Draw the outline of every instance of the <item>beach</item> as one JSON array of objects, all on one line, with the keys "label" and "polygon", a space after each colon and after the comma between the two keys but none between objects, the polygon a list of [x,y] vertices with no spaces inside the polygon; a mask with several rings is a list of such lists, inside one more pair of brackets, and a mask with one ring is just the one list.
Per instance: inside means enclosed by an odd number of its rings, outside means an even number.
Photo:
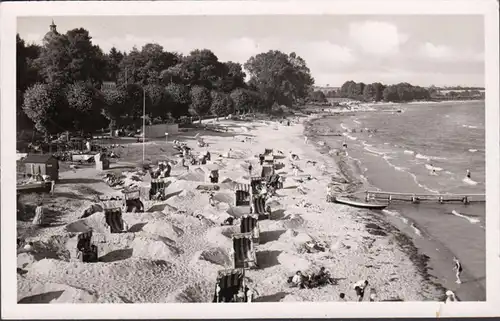
[{"label": "beach", "polygon": [[[168,199],[163,202],[145,202],[146,213],[124,213],[123,218],[129,227],[126,233],[110,234],[104,226],[104,213],[97,212],[85,218],[80,218],[84,210],[92,205],[96,195],[120,195],[118,191],[105,184],[101,173],[91,166],[62,172],[53,196],[44,199],[50,221],[46,227],[34,228],[30,225],[33,213],[18,221],[18,236],[33,243],[33,253],[18,253],[18,302],[23,303],[155,303],[176,302],[211,302],[218,270],[232,268],[231,235],[239,230],[239,226],[220,226],[230,216],[237,218],[248,212],[248,207],[234,207],[234,184],[248,183],[249,175],[259,175],[261,167],[256,156],[269,147],[282,152],[285,157],[277,161],[284,164],[276,173],[285,177],[284,185],[272,198],[270,219],[259,221],[262,241],[256,246],[258,268],[247,270],[245,274],[251,287],[258,293],[255,302],[338,301],[340,293],[345,293],[348,301],[356,300],[353,284],[360,280],[369,280],[369,288],[377,292],[377,301],[411,301],[442,300],[445,290],[428,269],[426,256],[419,252],[409,237],[390,223],[385,213],[358,209],[326,201],[326,188],[334,180],[342,191],[356,191],[361,185],[349,171],[349,161],[333,157],[325,143],[318,143],[318,139],[303,139],[312,118],[302,117],[288,126],[276,122],[261,120],[247,122],[224,120],[208,122],[226,129],[221,132],[193,129],[165,140],[146,142],[146,154],[151,162],[169,160],[174,162],[167,189]],[[219,167],[219,190],[214,194],[215,206],[209,205],[209,195],[195,188],[205,182],[206,172],[203,165],[183,167],[173,155],[172,143],[174,139],[186,142],[195,153],[208,149],[212,155],[211,165]],[[132,143],[117,152],[120,158],[111,164],[111,171],[124,173],[128,184],[140,185],[145,183],[134,173],[143,144]],[[298,270],[304,273],[312,273],[324,266],[336,281],[335,285],[309,289],[290,288],[286,280]],[[70,259],[76,245],[76,234],[90,228],[94,231],[92,239],[98,248],[99,263],[84,263]],[[324,244],[325,250],[312,253],[301,251],[308,242]],[[296,177],[290,167],[292,161],[287,156],[291,151],[300,158],[292,162],[299,167],[299,172]],[[27,208],[36,201],[28,196],[20,197]],[[201,137],[210,147],[198,148],[195,142]],[[252,164],[254,173],[248,173],[248,164]],[[226,155],[231,148],[230,158]]]}]

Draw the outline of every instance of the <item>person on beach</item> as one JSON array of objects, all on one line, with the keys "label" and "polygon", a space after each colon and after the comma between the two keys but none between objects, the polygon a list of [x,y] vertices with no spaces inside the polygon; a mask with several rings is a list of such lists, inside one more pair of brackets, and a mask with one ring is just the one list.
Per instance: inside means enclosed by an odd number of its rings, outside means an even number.
[{"label": "person on beach", "polygon": [[469,179],[471,179],[471,173],[469,169],[467,169],[466,172],[466,177]]},{"label": "person on beach", "polygon": [[41,201],[38,204],[38,205],[35,210],[35,216],[32,222],[33,225],[35,226],[39,226],[43,224],[44,215],[43,204]]},{"label": "person on beach", "polygon": [[263,154],[259,154],[259,162],[262,167],[265,158]]},{"label": "person on beach", "polygon": [[461,274],[463,269],[461,264],[459,260],[455,257],[453,259],[455,264],[454,267],[454,269],[456,273],[456,278],[457,278],[456,282],[457,284],[461,284],[460,274]]},{"label": "person on beach", "polygon": [[346,149],[347,149],[347,144],[345,140],[342,145],[343,148]]},{"label": "person on beach", "polygon": [[186,164],[186,160],[183,156],[181,163],[182,166],[186,168],[186,170],[189,170],[189,166]]},{"label": "person on beach", "polygon": [[375,289],[371,288],[370,291],[369,301],[372,302],[374,302],[376,299],[376,293]]},{"label": "person on beach", "polygon": [[24,252],[32,252],[33,250],[33,242],[28,242],[23,248]]},{"label": "person on beach", "polygon": [[367,280],[360,280],[354,284],[354,289],[358,298],[358,301],[362,301],[363,299],[365,290],[368,285],[369,284]]},{"label": "person on beach", "polygon": [[292,165],[294,176],[298,176],[298,172],[299,172],[298,166],[294,165]]},{"label": "person on beach", "polygon": [[249,177],[251,177],[252,173],[252,169],[253,169],[251,162],[248,166]]},{"label": "person on beach", "polygon": [[293,277],[291,281],[293,286],[296,286],[300,288],[304,288],[303,280],[304,278],[301,271],[297,271],[295,275]]},{"label": "person on beach", "polygon": [[345,297],[345,293],[340,293],[339,298],[340,296],[340,301],[347,302],[346,298]]},{"label": "person on beach", "polygon": [[308,144],[308,137],[306,136],[305,135],[304,140],[305,144]]},{"label": "person on beach", "polygon": [[357,285],[354,289],[356,293],[356,295],[358,302],[361,302],[363,299],[364,294],[364,290],[362,289],[358,286]]},{"label": "person on beach", "polygon": [[209,195],[209,203],[211,206],[215,206],[214,194],[212,191]]},{"label": "person on beach", "polygon": [[445,303],[454,302],[458,301],[455,295],[451,290],[447,290],[446,293],[447,299],[446,297]]}]

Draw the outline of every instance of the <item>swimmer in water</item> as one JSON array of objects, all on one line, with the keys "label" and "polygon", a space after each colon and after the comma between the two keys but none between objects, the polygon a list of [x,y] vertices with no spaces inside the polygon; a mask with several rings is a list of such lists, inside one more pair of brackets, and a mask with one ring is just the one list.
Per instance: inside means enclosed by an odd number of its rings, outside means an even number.
[{"label": "swimmer in water", "polygon": [[470,179],[471,179],[471,174],[469,169],[467,169],[466,173],[466,177]]}]

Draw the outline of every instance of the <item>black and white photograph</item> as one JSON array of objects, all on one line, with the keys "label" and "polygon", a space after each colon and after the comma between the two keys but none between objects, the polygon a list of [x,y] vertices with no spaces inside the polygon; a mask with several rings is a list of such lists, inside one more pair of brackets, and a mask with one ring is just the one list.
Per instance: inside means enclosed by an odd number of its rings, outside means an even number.
[{"label": "black and white photograph", "polygon": [[[2,7],[1,129],[2,165],[2,297],[8,297],[1,310],[17,317],[134,317],[423,316],[498,316],[500,253],[499,192],[498,1],[421,1],[402,1],[390,10],[378,0],[362,6],[356,1],[273,1],[93,2],[8,3]],[[140,303],[157,303],[162,313]],[[209,305],[186,305],[182,303],[213,303]]]}]

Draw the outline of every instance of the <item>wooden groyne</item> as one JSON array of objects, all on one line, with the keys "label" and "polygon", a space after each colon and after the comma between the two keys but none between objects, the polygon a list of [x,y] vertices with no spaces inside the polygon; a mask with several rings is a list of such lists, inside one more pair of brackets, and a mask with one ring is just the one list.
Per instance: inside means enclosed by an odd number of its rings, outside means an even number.
[{"label": "wooden groyne", "polygon": [[454,203],[459,202],[465,204],[469,204],[473,202],[485,202],[485,194],[428,194],[406,193],[391,192],[379,191],[365,191],[365,198],[367,202],[371,200],[386,201],[390,203],[394,201],[403,202],[419,203],[422,202],[437,202],[442,204],[447,203]]}]

